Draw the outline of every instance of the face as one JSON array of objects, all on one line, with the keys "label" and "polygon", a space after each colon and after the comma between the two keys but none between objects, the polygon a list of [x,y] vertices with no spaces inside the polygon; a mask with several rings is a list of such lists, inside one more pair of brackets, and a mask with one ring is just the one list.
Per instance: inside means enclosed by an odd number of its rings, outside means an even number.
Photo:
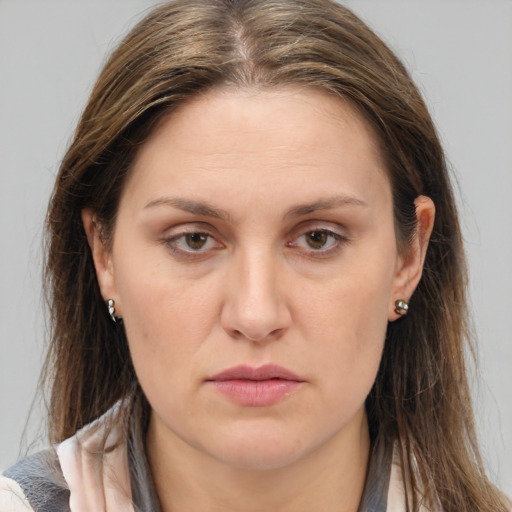
[{"label": "face", "polygon": [[349,105],[320,91],[285,88],[265,91],[214,90],[192,100],[170,115],[141,148],[123,192],[110,253],[96,241],[93,249],[102,295],[115,299],[117,314],[122,315],[137,376],[152,408],[152,426],[160,432],[160,438],[236,467],[279,468],[341,439],[348,441],[359,434],[365,422],[364,403],[378,371],[388,321],[396,319],[393,302],[412,294],[411,264],[397,253],[390,185],[372,131]]}]

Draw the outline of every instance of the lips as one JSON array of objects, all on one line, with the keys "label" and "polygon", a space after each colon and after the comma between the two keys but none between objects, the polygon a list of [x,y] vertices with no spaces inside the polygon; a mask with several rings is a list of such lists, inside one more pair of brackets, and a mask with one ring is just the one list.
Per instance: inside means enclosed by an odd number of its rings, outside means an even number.
[{"label": "lips", "polygon": [[256,368],[254,368],[247,365],[242,365],[227,369],[215,375],[207,380],[215,381],[238,380],[244,380],[259,381],[275,379],[280,379],[284,380],[302,382],[302,379],[290,371],[278,365],[269,364]]},{"label": "lips", "polygon": [[280,366],[270,364],[255,368],[245,365],[227,369],[207,379],[207,383],[224,396],[236,404],[249,407],[263,407],[275,404],[290,395],[300,387],[305,381],[294,373]]}]

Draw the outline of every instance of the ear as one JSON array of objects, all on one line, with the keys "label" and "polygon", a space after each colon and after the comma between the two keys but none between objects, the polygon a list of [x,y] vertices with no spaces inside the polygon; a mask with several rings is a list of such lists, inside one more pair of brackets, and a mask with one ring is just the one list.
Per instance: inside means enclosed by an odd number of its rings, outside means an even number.
[{"label": "ear", "polygon": [[396,270],[393,283],[393,287],[388,310],[388,318],[390,322],[400,318],[400,314],[396,313],[395,308],[395,300],[409,300],[417,286],[421,278],[426,254],[435,219],[435,206],[433,202],[429,197],[423,196],[418,196],[415,201],[417,225],[413,240],[409,247],[405,249],[404,253],[398,256]]},{"label": "ear", "polygon": [[81,211],[82,220],[90,249],[92,254],[98,282],[101,293],[104,300],[114,299],[116,303],[116,309],[119,313],[119,305],[117,300],[117,294],[114,276],[111,250],[106,245],[104,240],[101,235],[101,230],[96,215],[92,209],[87,208]]}]

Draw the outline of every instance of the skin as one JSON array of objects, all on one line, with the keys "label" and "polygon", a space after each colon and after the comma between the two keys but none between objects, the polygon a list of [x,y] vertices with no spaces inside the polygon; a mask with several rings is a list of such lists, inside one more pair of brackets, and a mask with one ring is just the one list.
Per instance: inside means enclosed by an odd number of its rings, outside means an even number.
[{"label": "skin", "polygon": [[[209,91],[189,101],[164,120],[140,149],[122,195],[111,250],[101,243],[93,211],[84,210],[83,218],[104,299],[114,298],[117,315],[122,315],[137,376],[152,408],[146,449],[163,511],[356,511],[363,491],[369,451],[369,438],[364,403],[377,374],[388,321],[398,320],[393,301],[411,296],[421,276],[424,257],[434,217],[434,206],[428,197],[417,198],[418,236],[404,255],[397,250],[389,180],[371,127],[347,104],[318,90],[290,88],[244,91],[226,88]],[[296,390],[269,407],[240,406],[218,392],[206,379],[218,372],[242,363],[255,367],[268,363],[279,364],[300,376],[303,381]]]}]

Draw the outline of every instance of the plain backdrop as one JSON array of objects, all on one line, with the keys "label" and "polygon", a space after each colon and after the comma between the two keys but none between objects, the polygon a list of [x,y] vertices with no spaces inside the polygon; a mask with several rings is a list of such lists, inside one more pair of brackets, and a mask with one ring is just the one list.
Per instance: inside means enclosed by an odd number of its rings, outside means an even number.
[{"label": "plain backdrop", "polygon": [[[380,34],[404,60],[423,93],[436,121],[458,184],[459,203],[470,268],[472,305],[479,344],[480,369],[472,378],[480,439],[491,474],[506,492],[512,494],[512,226],[512,0],[350,0],[345,2]],[[46,336],[41,296],[42,228],[47,203],[59,163],[106,54],[154,1],[145,0],[0,0],[0,317],[0,471],[19,457],[20,441],[37,386]],[[40,411],[36,406],[25,437],[24,447],[42,433]]]}]

